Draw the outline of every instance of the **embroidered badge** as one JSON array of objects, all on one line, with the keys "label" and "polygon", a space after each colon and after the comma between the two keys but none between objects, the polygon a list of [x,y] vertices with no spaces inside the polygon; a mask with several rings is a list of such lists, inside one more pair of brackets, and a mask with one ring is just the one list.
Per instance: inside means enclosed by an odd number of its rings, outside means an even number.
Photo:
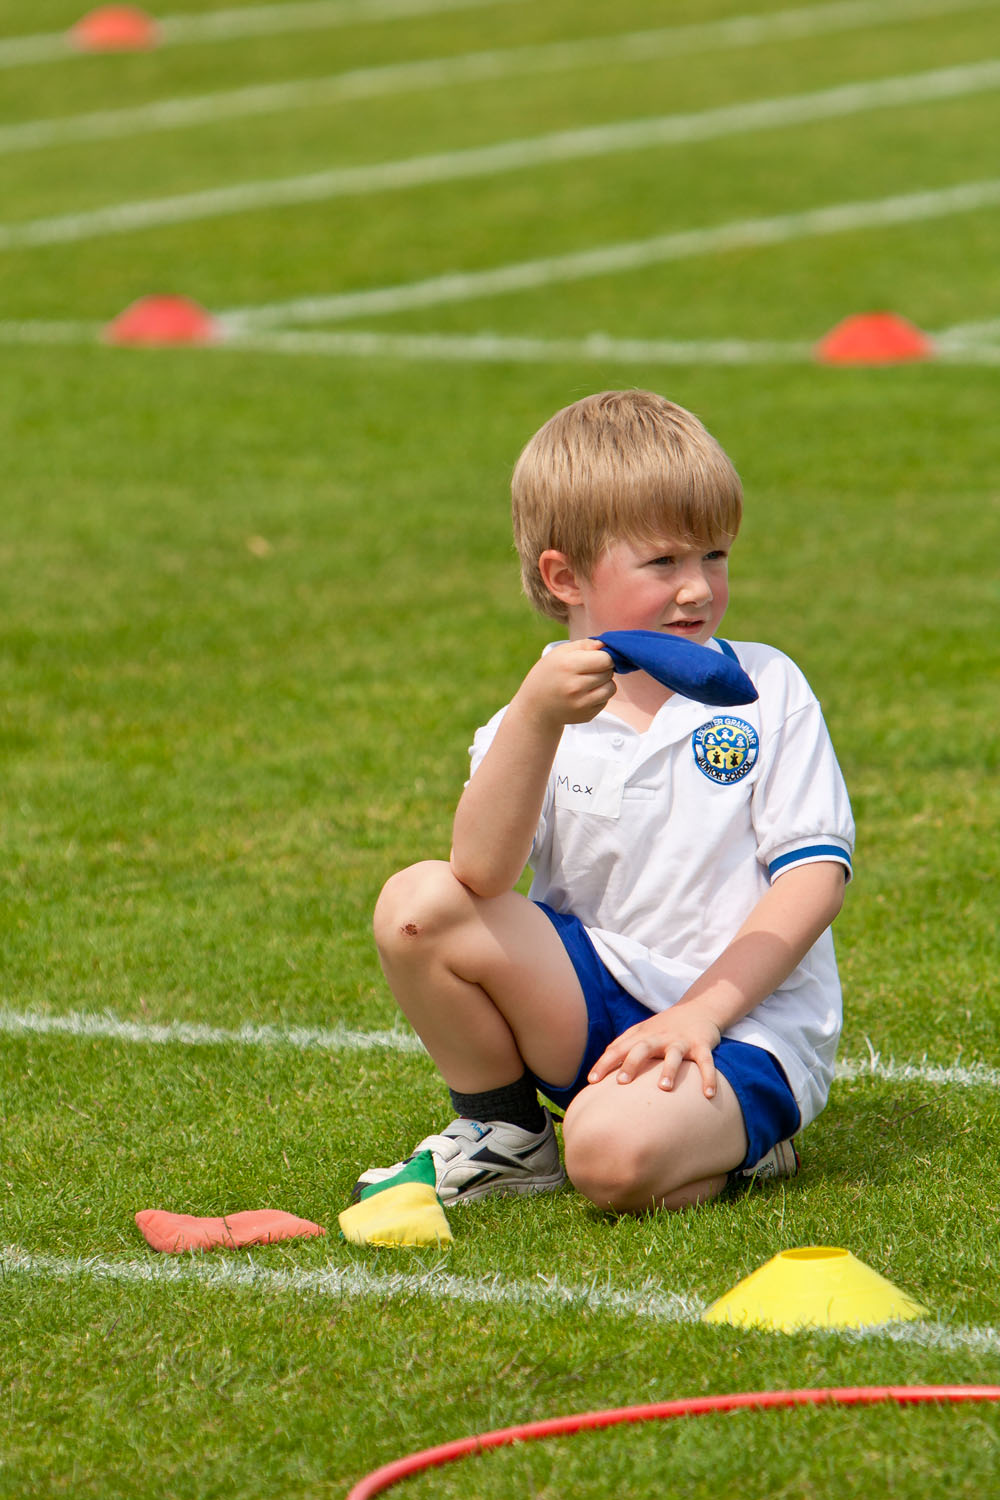
[{"label": "embroidered badge", "polygon": [[719,716],[695,730],[692,739],[692,747],[696,763],[700,771],[713,782],[724,784],[737,782],[745,778],[754,767],[759,753],[759,738],[754,728],[744,720],[730,716]]}]

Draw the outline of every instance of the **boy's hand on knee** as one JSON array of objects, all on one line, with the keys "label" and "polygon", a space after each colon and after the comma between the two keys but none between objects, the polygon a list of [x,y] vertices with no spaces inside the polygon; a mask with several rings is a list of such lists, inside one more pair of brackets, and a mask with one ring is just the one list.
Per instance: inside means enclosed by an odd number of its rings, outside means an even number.
[{"label": "boy's hand on knee", "polygon": [[712,1053],[721,1040],[721,1030],[712,1019],[693,1005],[678,1005],[665,1012],[657,1014],[629,1029],[611,1043],[589,1072],[588,1083],[596,1083],[617,1070],[617,1082],[624,1084],[631,1082],[648,1061],[663,1058],[658,1080],[659,1087],[667,1091],[672,1089],[682,1062],[690,1059],[701,1073],[703,1092],[708,1099],[715,1096],[717,1085],[716,1073]]},{"label": "boy's hand on knee", "polygon": [[521,708],[560,727],[570,723],[583,723],[595,718],[615,694],[614,665],[610,656],[597,641],[588,638],[563,644],[545,654],[528,672],[514,700]]}]

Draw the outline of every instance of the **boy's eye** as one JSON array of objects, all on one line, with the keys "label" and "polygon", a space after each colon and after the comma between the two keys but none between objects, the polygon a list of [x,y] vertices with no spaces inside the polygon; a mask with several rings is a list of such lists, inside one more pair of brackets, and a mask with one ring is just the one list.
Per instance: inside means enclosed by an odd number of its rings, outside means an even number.
[{"label": "boy's eye", "polygon": [[[679,565],[681,558],[678,554],[663,554],[649,558],[648,566],[658,567],[662,566],[671,567]],[[703,562],[725,562],[728,558],[728,549],[724,547],[707,550],[702,556]]]},{"label": "boy's eye", "polygon": [[[729,555],[725,549],[715,549],[704,554],[703,560],[708,562],[725,561]],[[675,555],[663,555],[651,559],[652,566],[671,566],[676,565],[678,560]]]}]

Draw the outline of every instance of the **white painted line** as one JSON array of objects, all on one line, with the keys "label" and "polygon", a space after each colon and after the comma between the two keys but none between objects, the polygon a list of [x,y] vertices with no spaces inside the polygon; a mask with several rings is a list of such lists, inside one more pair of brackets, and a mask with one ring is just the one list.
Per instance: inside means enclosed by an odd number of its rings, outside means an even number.
[{"label": "white painted line", "polygon": [[[307,108],[519,76],[542,75],[620,63],[643,63],[708,46],[756,44],[771,33],[783,39],[798,34],[797,28],[825,21],[829,31],[877,24],[886,19],[882,5],[850,4],[782,12],[773,16],[644,31],[356,69],[339,74],[215,92],[198,96],[176,97],[137,106],[16,123],[0,127],[0,154],[103,140],[130,139],[135,135]],[[907,0],[888,19],[912,19],[914,12],[936,14],[942,7],[942,0],[931,0],[928,4]]]},{"label": "white painted line", "polygon": [[81,56],[69,47],[64,33],[43,33],[0,39],[0,68],[5,68],[61,61],[71,56]]},{"label": "white painted line", "polygon": [[845,85],[813,93],[755,101],[697,112],[558,132],[539,137],[380,163],[344,167],[278,179],[252,181],[158,199],[124,202],[96,209],[0,226],[0,249],[67,243],[259,210],[487,177],[626,152],[662,148],[770,128],[779,128],[845,117],[874,109],[941,101],[1000,88],[1000,59],[919,74]]},{"label": "white painted line", "polygon": [[[322,356],[336,358],[386,358],[401,362],[516,363],[537,364],[594,362],[672,366],[689,364],[725,366],[806,363],[814,358],[814,345],[805,341],[696,340],[661,340],[615,339],[599,332],[579,339],[540,339],[490,334],[387,334],[379,331],[273,330],[242,332],[235,326],[226,338],[215,340],[210,348],[280,355]],[[0,345],[93,344],[103,341],[103,325],[97,323],[27,321],[0,323]],[[958,366],[994,365],[1000,363],[1000,343],[975,343],[968,336],[946,343],[931,335],[935,360]]]},{"label": "white painted line", "polygon": [[[842,0],[838,3],[797,7],[762,16],[751,14],[723,20],[672,27],[672,49],[680,53],[738,46],[754,46],[774,40],[802,39],[837,31],[994,9],[997,0]],[[488,9],[520,0],[348,0],[294,0],[290,3],[255,6],[166,18],[158,22],[164,41],[185,43],[360,24],[472,9]]]},{"label": "white painted line", "polygon": [[176,15],[157,22],[165,44],[188,44],[354,26],[470,10],[487,10],[524,0],[291,0],[291,3],[256,5],[211,11],[198,15]]},{"label": "white painted line", "polygon": [[81,1277],[117,1282],[177,1284],[195,1282],[215,1288],[245,1287],[254,1290],[340,1297],[406,1298],[418,1295],[470,1304],[512,1305],[551,1311],[572,1308],[628,1317],[638,1316],[669,1322],[695,1321],[704,1305],[697,1299],[662,1291],[651,1283],[637,1290],[618,1290],[606,1283],[570,1285],[553,1276],[520,1283],[505,1277],[474,1279],[432,1269],[423,1274],[375,1273],[359,1265],[344,1267],[329,1266],[313,1270],[276,1270],[255,1264],[250,1256],[240,1260],[191,1256],[121,1262],[102,1259],[77,1259],[32,1254],[16,1246],[0,1247],[0,1269],[4,1275],[15,1273],[61,1279]]},{"label": "white painted line", "polygon": [[397,1029],[381,1031],[362,1031],[340,1026],[331,1028],[285,1027],[246,1023],[234,1029],[177,1021],[165,1024],[126,1021],[107,1013],[72,1012],[60,1015],[15,1011],[4,1007],[0,1012],[0,1033],[11,1035],[61,1035],[81,1039],[94,1038],[146,1045],[220,1046],[246,1046],[270,1049],[286,1047],[301,1050],[341,1051],[346,1050],[379,1050],[423,1054],[423,1045],[413,1033]]},{"label": "white painted line", "polygon": [[[424,1055],[423,1045],[413,1033],[397,1028],[367,1032],[337,1025],[331,1028],[291,1027],[245,1023],[234,1029],[180,1021],[163,1024],[123,1020],[110,1013],[76,1012],[53,1014],[0,1007],[0,1035],[56,1035],[82,1039],[101,1039],[140,1045],[227,1046],[329,1051],[381,1050]],[[840,1059],[836,1069],[836,1079],[852,1082],[922,1083],[945,1087],[1000,1088],[1000,1068],[982,1063],[938,1064],[925,1059],[912,1063],[884,1059],[873,1049],[865,1059]]]},{"label": "white painted line", "polygon": [[954,325],[940,332],[936,337],[941,346],[949,351],[957,351],[968,346],[1000,339],[1000,317],[971,322]]},{"label": "white painted line", "polygon": [[944,345],[936,352],[941,362],[953,365],[968,365],[991,366],[1000,364],[1000,344],[985,344],[977,345],[961,343],[953,346]]},{"label": "white painted line", "polygon": [[[227,337],[218,341],[215,347],[285,355],[323,356],[337,358],[387,358],[401,362],[490,363],[541,364],[609,362],[668,366],[689,365],[737,366],[809,363],[815,359],[815,344],[806,341],[696,340],[646,340],[610,337],[599,333],[576,339],[545,339],[489,334],[390,334],[373,331],[294,330],[282,331],[241,331],[238,323],[231,324]],[[940,344],[929,334],[935,360],[953,365],[983,366],[1000,363],[1000,344],[980,343],[966,339]],[[5,335],[0,324],[0,343]]]},{"label": "white painted line", "polygon": [[[545,1313],[576,1310],[618,1317],[648,1319],[659,1323],[690,1324],[698,1322],[706,1304],[699,1298],[662,1289],[651,1282],[637,1289],[617,1288],[605,1283],[568,1284],[553,1276],[520,1283],[505,1277],[476,1278],[451,1275],[438,1267],[421,1274],[398,1272],[377,1273],[359,1265],[279,1270],[257,1264],[249,1254],[235,1259],[192,1255],[136,1261],[114,1261],[99,1257],[75,1258],[31,1253],[16,1245],[0,1246],[0,1275],[60,1280],[87,1279],[115,1284],[182,1286],[196,1284],[212,1290],[246,1289],[252,1292],[342,1298],[372,1297],[382,1301],[419,1296],[469,1305],[514,1306]],[[952,1326],[930,1320],[876,1325],[863,1329],[813,1329],[813,1335],[856,1343],[883,1340],[922,1348],[980,1355],[1000,1352],[1000,1329],[989,1326]],[[724,1332],[726,1325],[709,1325]]]},{"label": "white painted line", "polygon": [[381,357],[404,361],[543,364],[547,363],[612,362],[672,365],[683,364],[739,365],[770,363],[801,363],[813,357],[810,343],[728,340],[665,340],[615,339],[599,333],[580,339],[540,339],[489,334],[469,335],[413,335],[355,331],[347,332],[321,330],[234,334],[223,347],[238,347],[253,351],[345,357]]},{"label": "white painted line", "polygon": [[[156,19],[158,45],[197,44],[259,36],[320,30],[472,9],[486,9],[523,0],[300,0],[289,3],[256,5],[211,11],[202,14],[169,16]],[[70,60],[90,55],[73,48],[65,32],[56,32],[0,39],[0,68]]]},{"label": "white painted line", "polygon": [[806,238],[909,225],[1000,205],[1000,178],[874,200],[843,203],[766,218],[733,221],[717,226],[683,231],[475,272],[451,273],[417,282],[363,291],[293,299],[275,304],[235,309],[219,315],[223,327],[231,333],[290,323],[326,322],[464,302],[542,288],[600,276],[631,272],[668,262],[748,248],[762,248]]},{"label": "white painted line", "polygon": [[1000,1327],[960,1325],[956,1327],[932,1320],[916,1320],[912,1322],[902,1322],[869,1330],[828,1330],[832,1334],[838,1333],[848,1342],[867,1342],[874,1338],[897,1344],[903,1344],[919,1348],[947,1352],[967,1353],[977,1356],[1000,1353]]},{"label": "white painted line", "polygon": [[877,1053],[864,1060],[843,1059],[837,1063],[836,1076],[839,1081],[880,1081],[892,1083],[918,1082],[926,1084],[976,1089],[985,1088],[1000,1088],[1000,1068],[981,1063],[941,1065],[929,1062],[926,1058],[917,1063],[898,1063],[893,1060],[884,1061]]},{"label": "white painted line", "polygon": [[101,324],[78,321],[59,321],[25,320],[19,321],[0,322],[0,344],[72,344],[93,342],[100,337]]}]

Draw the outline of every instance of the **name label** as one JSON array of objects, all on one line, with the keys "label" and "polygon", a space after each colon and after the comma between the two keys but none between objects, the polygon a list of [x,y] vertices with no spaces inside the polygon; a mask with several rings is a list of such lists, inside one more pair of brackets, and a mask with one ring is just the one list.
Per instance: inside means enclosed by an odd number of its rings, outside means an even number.
[{"label": "name label", "polygon": [[555,807],[580,812],[587,812],[604,818],[619,818],[625,779],[622,767],[614,762],[592,757],[577,757],[570,763],[564,763],[556,767]]}]

